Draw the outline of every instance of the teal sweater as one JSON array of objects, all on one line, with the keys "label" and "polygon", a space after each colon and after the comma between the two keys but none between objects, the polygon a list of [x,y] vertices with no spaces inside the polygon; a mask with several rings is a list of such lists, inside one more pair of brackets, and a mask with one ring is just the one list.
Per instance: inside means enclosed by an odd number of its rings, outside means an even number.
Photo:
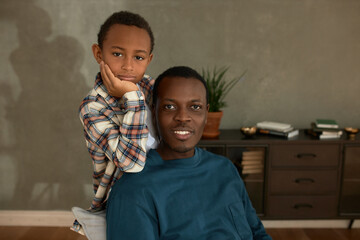
[{"label": "teal sweater", "polygon": [[164,161],[156,151],[152,150],[148,153],[146,166],[141,173],[125,173],[113,186],[108,202],[107,211],[107,240],[128,239],[140,240],[167,239],[178,239],[182,240],[191,239],[200,240],[271,239],[266,233],[263,226],[251,204],[242,180],[233,164],[227,158],[196,148],[194,157],[189,158]]}]

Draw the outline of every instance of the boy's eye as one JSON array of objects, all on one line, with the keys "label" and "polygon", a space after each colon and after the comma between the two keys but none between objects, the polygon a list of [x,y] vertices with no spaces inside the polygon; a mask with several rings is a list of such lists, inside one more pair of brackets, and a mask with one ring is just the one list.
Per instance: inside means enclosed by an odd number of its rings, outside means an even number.
[{"label": "boy's eye", "polygon": [[138,56],[135,57],[136,60],[140,60],[140,61],[144,60],[144,57]]},{"label": "boy's eye", "polygon": [[114,52],[113,55],[117,57],[123,56],[122,55],[122,53],[116,52]]}]

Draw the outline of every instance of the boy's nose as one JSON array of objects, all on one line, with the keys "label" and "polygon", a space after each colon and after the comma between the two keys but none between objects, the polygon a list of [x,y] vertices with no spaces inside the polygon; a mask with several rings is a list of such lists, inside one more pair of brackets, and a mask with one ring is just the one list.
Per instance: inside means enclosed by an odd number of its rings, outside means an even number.
[{"label": "boy's nose", "polygon": [[131,58],[125,58],[122,64],[122,69],[129,71],[132,71],[133,69],[133,63]]}]

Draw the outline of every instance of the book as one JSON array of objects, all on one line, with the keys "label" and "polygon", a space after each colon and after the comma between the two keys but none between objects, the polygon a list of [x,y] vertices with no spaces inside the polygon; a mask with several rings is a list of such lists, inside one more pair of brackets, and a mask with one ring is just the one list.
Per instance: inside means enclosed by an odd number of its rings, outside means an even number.
[{"label": "book", "polygon": [[246,169],[242,170],[242,174],[251,174],[262,173],[263,171],[262,167],[261,169]]},{"label": "book", "polygon": [[339,139],[342,135],[343,132],[341,131],[326,131],[322,132],[319,136],[319,139]]},{"label": "book", "polygon": [[337,128],[321,128],[317,127],[316,123],[314,121],[313,123],[312,121],[311,126],[312,131],[319,133],[321,133],[325,131],[330,132],[337,132],[342,131]]},{"label": "book", "polygon": [[250,161],[245,160],[241,161],[240,166],[246,166],[259,165],[263,165],[263,161],[261,160],[254,160]]},{"label": "book", "polygon": [[331,129],[335,128],[339,128],[339,126],[335,120],[331,119],[316,119],[315,122],[317,128],[331,128]]},{"label": "book", "polygon": [[241,173],[244,174],[251,174],[262,173],[264,168],[265,151],[263,150],[254,150],[256,149],[242,152],[242,160],[240,164],[236,164],[241,168]]},{"label": "book", "polygon": [[288,132],[284,132],[271,130],[265,129],[258,129],[259,133],[272,135],[288,138],[292,138],[299,135],[299,131],[298,129],[294,129]]},{"label": "book", "polygon": [[338,139],[342,136],[343,132],[343,131],[338,128],[321,128],[317,127],[316,123],[311,123],[311,129],[308,130],[308,133],[320,139]]},{"label": "book", "polygon": [[323,139],[321,140],[326,139],[338,139],[342,136],[340,135],[325,135],[321,134],[320,136],[319,134],[319,139]]},{"label": "book", "polygon": [[251,169],[263,169],[264,167],[264,165],[245,165],[241,168],[244,170]]},{"label": "book", "polygon": [[264,151],[246,151],[248,152],[243,152],[242,154],[243,158],[251,158],[264,157],[265,154]]},{"label": "book", "polygon": [[242,154],[242,158],[243,160],[248,159],[263,159],[265,155],[266,154],[262,151],[257,152],[253,151],[254,152],[243,152]]},{"label": "book", "polygon": [[291,124],[275,122],[268,121],[264,121],[256,124],[257,128],[271,130],[273,130],[281,132],[288,132],[293,130],[294,129],[291,125]]}]

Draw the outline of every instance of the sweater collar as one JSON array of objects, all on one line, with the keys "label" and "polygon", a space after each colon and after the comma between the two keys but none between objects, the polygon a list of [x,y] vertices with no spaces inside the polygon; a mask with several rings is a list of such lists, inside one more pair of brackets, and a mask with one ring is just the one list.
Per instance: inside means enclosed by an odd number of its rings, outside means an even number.
[{"label": "sweater collar", "polygon": [[163,160],[159,154],[155,149],[151,149],[148,154],[148,159],[152,159],[151,160],[147,160],[148,164],[155,165],[162,165],[166,167],[181,168],[192,168],[198,165],[200,161],[200,155],[199,153],[200,149],[196,148],[195,147],[195,152],[193,157],[187,158],[168,160]]}]

